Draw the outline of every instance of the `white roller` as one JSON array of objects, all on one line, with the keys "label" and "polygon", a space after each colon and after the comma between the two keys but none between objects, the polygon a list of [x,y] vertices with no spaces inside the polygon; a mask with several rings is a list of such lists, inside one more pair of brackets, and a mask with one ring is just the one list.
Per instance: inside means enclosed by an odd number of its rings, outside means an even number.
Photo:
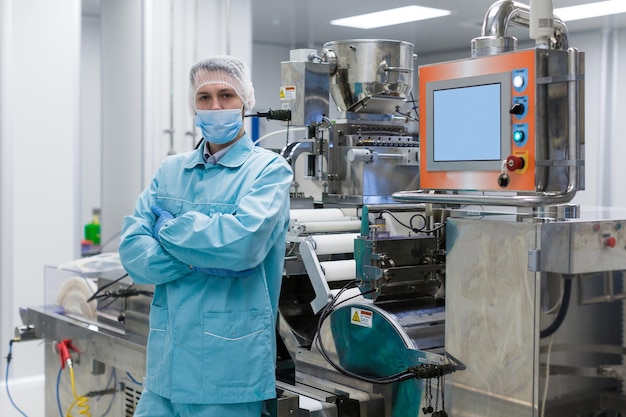
[{"label": "white roller", "polygon": [[342,253],[354,253],[354,241],[359,235],[359,233],[347,233],[344,234],[314,235],[310,236],[314,242],[314,250],[317,255],[324,255]]},{"label": "white roller", "polygon": [[327,209],[294,209],[290,210],[290,219],[296,221],[301,222],[318,221],[341,220],[346,217],[344,213],[341,209],[337,208],[331,208]]},{"label": "white roller", "polygon": [[[343,292],[336,301],[338,303],[343,301],[347,301],[348,299],[353,303],[362,303],[371,304],[373,300],[364,298],[361,294],[361,291],[357,288],[352,288]],[[330,290],[334,298],[338,294],[339,290]]]},{"label": "white roller", "polygon": [[97,312],[97,306],[95,300],[88,302],[87,301],[97,290],[97,284],[90,279],[77,276],[72,276],[65,280],[59,290],[57,297],[57,303],[64,309],[65,313],[91,320],[96,320]]},{"label": "white roller", "polygon": [[354,280],[356,277],[356,263],[354,259],[349,260],[325,261],[320,263],[327,281],[333,281]]},{"label": "white roller", "polygon": [[299,223],[303,227],[303,231],[307,233],[338,232],[359,231],[361,226],[361,220],[350,220],[346,216],[346,220],[338,221],[314,221]]}]

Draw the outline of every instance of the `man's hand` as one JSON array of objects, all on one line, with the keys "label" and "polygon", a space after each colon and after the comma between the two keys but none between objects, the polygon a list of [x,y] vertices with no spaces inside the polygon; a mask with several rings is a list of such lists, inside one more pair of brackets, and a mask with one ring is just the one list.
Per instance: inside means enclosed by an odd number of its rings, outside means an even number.
[{"label": "man's hand", "polygon": [[152,234],[155,239],[160,241],[158,234],[165,221],[169,220],[175,217],[169,212],[157,206],[152,206],[151,209],[157,218],[155,224],[153,228]]}]

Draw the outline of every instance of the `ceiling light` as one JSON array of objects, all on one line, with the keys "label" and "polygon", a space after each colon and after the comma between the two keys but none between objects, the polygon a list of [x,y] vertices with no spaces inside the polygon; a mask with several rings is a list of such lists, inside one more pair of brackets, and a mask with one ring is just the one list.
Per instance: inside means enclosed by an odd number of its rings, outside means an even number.
[{"label": "ceiling light", "polygon": [[394,25],[409,22],[429,19],[449,15],[451,12],[447,10],[418,6],[407,6],[399,8],[392,9],[333,20],[330,23],[334,25],[351,27],[363,29],[368,29]]},{"label": "ceiling light", "polygon": [[582,19],[597,17],[601,16],[617,14],[626,12],[626,1],[622,0],[610,0],[608,1],[604,1],[554,9],[554,14],[560,18],[565,22]]}]

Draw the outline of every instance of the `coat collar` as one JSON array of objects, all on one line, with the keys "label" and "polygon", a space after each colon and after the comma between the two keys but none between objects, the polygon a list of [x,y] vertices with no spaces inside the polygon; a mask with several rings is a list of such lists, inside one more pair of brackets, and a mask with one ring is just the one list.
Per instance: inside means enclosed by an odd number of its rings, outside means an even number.
[{"label": "coat collar", "polygon": [[[234,143],[227,153],[220,158],[217,165],[220,165],[232,168],[241,166],[250,155],[254,146],[255,146],[247,133],[245,133],[241,138]],[[190,169],[200,165],[207,167],[209,166],[204,159],[204,148],[205,144],[204,140],[193,153],[192,151],[189,160],[184,166],[186,169]]]}]

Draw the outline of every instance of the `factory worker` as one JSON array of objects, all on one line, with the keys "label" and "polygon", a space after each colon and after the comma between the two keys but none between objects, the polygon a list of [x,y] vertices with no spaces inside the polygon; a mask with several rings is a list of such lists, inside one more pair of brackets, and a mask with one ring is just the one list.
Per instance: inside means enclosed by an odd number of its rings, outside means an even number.
[{"label": "factory worker", "polygon": [[254,92],[248,67],[240,60],[231,56],[215,56],[197,63],[190,70],[189,101],[196,123],[203,135],[203,142],[195,151],[167,157],[157,171],[149,187],[140,194],[133,214],[124,218],[120,247],[120,259],[135,283],[156,285],[151,308],[144,390],[134,415],[156,417],[260,417],[264,400],[275,398],[276,320],[285,251],[286,234],[289,218],[289,191],[292,179],[291,168],[282,157],[274,152],[255,146],[243,127],[243,113],[255,105]]}]

